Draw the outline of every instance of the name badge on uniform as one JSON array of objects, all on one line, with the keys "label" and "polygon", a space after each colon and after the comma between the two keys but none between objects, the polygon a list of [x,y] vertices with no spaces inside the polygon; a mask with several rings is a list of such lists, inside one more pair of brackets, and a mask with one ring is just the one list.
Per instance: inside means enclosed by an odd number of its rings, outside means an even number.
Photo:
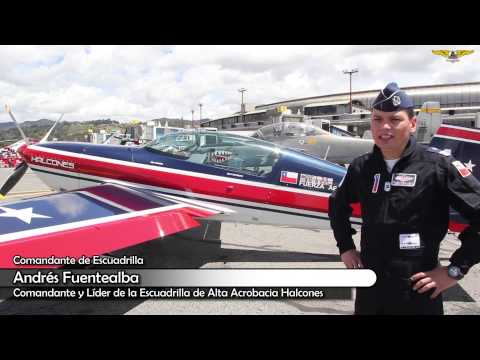
[{"label": "name badge on uniform", "polygon": [[412,234],[400,234],[399,237],[399,241],[400,249],[417,249],[421,248],[420,236],[417,232]]},{"label": "name badge on uniform", "polygon": [[408,187],[414,187],[416,182],[417,174],[397,173],[393,173],[392,176],[391,186]]}]

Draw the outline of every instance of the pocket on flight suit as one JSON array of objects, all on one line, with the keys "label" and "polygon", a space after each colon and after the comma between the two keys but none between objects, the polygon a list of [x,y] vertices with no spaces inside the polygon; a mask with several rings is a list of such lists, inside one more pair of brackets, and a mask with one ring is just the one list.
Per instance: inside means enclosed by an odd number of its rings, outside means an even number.
[{"label": "pocket on flight suit", "polygon": [[423,299],[417,295],[423,295],[415,292],[412,287],[414,285],[410,279],[412,275],[416,273],[420,270],[421,266],[419,259],[412,258],[402,259],[393,259],[388,266],[386,273],[386,279],[385,296],[386,300],[385,305],[385,311],[387,314],[398,315],[403,315],[416,314],[419,310],[419,304]]},{"label": "pocket on flight suit", "polygon": [[410,259],[406,260],[402,259],[394,259],[387,273],[387,298],[385,311],[387,314],[400,315],[439,315],[443,314],[443,301],[441,293],[436,299],[429,299],[435,290],[434,288],[424,293],[419,293],[412,288],[414,284],[409,278],[417,272],[426,271],[420,262],[415,262]]},{"label": "pocket on flight suit", "polygon": [[408,314],[415,315],[444,315],[443,304],[443,298],[441,293],[435,299],[431,299],[430,297],[436,289],[434,288],[421,294],[416,291],[413,291],[411,308]]},{"label": "pocket on flight suit", "polygon": [[414,272],[414,266],[411,261],[406,260],[394,259],[389,264],[386,269],[385,278],[384,294],[385,304],[385,310],[386,314],[398,315],[407,313],[413,296],[410,278]]},{"label": "pocket on flight suit", "polygon": [[374,271],[377,277],[377,281],[373,286],[365,288],[356,288],[355,307],[355,315],[382,315],[383,313],[382,291],[384,287],[384,283],[383,272],[381,264],[381,258],[377,256],[373,256],[367,252],[367,249],[372,249],[362,245],[362,250],[360,254],[364,268]]}]

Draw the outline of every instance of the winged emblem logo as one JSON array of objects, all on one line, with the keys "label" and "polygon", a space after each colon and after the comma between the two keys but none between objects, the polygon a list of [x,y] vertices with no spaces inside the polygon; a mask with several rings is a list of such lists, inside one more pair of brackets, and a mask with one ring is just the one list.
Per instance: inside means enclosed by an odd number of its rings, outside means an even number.
[{"label": "winged emblem logo", "polygon": [[432,50],[432,54],[442,56],[446,58],[446,61],[454,63],[460,61],[460,58],[464,56],[472,54],[475,50]]}]

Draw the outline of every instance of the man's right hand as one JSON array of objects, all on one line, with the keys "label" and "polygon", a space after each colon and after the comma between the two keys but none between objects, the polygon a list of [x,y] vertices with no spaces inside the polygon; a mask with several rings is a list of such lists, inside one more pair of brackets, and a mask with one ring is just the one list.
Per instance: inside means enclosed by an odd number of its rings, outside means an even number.
[{"label": "man's right hand", "polygon": [[341,254],[341,259],[345,265],[348,269],[363,268],[363,263],[362,265],[360,254],[357,250],[353,249],[351,249]]}]

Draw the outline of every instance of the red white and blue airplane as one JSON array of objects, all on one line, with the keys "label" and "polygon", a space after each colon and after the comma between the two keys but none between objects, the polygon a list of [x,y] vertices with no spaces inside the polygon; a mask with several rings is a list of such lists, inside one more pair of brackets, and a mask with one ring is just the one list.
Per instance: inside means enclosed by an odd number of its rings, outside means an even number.
[{"label": "red white and blue airplane", "polygon": [[[131,147],[82,143],[41,141],[35,145],[27,143],[18,150],[24,161],[15,171],[0,190],[0,194],[5,195],[20,179],[28,168],[38,175],[44,182],[59,193],[26,200],[0,203],[0,267],[14,267],[12,260],[15,255],[26,257],[75,257],[99,255],[179,232],[199,225],[195,218],[207,218],[211,220],[310,228],[329,228],[328,199],[346,174],[344,167],[298,152],[281,148],[273,144],[253,138],[218,132],[196,130],[168,134],[145,146]],[[11,118],[16,121],[10,110]]]},{"label": "red white and blue airplane", "polygon": [[[199,226],[197,219],[203,218],[211,220],[320,229],[329,229],[328,206],[329,196],[341,182],[346,172],[346,168],[309,155],[284,148],[261,140],[219,132],[197,130],[168,134],[143,147],[131,147],[64,142],[41,142],[31,145],[27,142],[18,150],[24,161],[15,171],[0,190],[3,196],[17,183],[28,167],[58,193],[27,200],[0,202],[0,268],[14,268],[13,256],[34,257],[75,257],[101,255]],[[457,130],[451,126],[442,126],[431,145],[448,149],[462,161],[463,147],[457,144],[480,144],[480,130],[469,129]],[[360,206],[353,204],[352,223],[360,223]],[[460,230],[461,226],[451,223],[451,229]],[[457,215],[453,220],[463,222]],[[8,111],[15,122],[13,114]]]}]

